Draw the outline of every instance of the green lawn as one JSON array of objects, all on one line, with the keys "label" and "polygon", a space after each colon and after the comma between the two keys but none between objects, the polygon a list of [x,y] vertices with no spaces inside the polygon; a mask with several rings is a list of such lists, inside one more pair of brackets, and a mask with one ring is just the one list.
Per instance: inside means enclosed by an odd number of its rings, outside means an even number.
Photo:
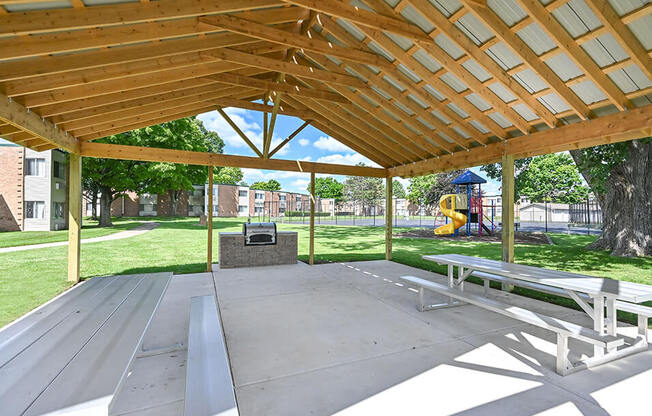
[{"label": "green lawn", "polygon": [[[81,273],[84,278],[100,275],[165,271],[180,273],[201,272],[205,270],[206,234],[205,227],[199,227],[197,218],[169,219],[156,218],[161,225],[154,230],[131,238],[82,245]],[[52,247],[0,255],[0,327],[50,299],[70,286],[66,279],[67,247]],[[652,284],[652,258],[632,259],[614,258],[603,252],[586,251],[582,248],[595,237],[574,235],[552,234],[556,246],[516,245],[515,252],[517,262],[531,265]],[[379,227],[320,226],[316,228],[316,260],[321,261],[347,261],[384,259],[384,229]],[[394,261],[445,274],[445,268],[420,259],[423,254],[456,253],[499,259],[501,254],[500,244],[418,239],[394,238]],[[308,252],[308,226],[299,224],[279,224],[279,229],[299,231],[299,252],[301,260],[306,260]],[[220,231],[240,231],[243,219],[216,219],[214,223],[214,240]],[[535,295],[571,306],[567,300],[536,294]],[[215,244],[214,260],[218,259],[217,244]],[[624,315],[620,317],[631,322],[631,317]],[[124,219],[126,225],[135,219]],[[520,293],[533,294],[519,289]]]},{"label": "green lawn", "polygon": [[[50,231],[0,232],[0,248],[18,246],[47,243],[65,241],[69,238],[67,230],[61,230],[59,231]],[[130,229],[140,225],[139,221],[132,219],[127,219],[115,218],[113,227],[103,228],[98,228],[98,222],[88,219],[84,219],[81,238],[93,238],[107,235]]]}]

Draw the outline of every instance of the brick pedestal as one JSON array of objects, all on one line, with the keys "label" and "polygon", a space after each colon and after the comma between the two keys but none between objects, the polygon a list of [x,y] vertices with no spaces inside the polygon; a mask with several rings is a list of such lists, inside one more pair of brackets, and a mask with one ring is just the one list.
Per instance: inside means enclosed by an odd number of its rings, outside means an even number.
[{"label": "brick pedestal", "polygon": [[287,264],[297,264],[298,236],[296,232],[284,231],[277,232],[277,241],[276,245],[245,246],[244,241],[244,234],[236,232],[223,232],[219,233],[219,264],[220,268],[250,267]]}]

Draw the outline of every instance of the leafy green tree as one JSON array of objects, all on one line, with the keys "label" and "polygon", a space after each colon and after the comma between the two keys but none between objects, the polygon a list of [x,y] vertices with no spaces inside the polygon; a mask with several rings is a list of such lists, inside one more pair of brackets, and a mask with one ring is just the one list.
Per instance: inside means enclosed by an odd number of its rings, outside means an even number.
[{"label": "leafy green tree", "polygon": [[236,185],[242,183],[243,177],[243,173],[241,169],[236,167],[222,167],[214,176],[214,182],[220,184]]},{"label": "leafy green tree", "polygon": [[456,187],[451,182],[464,171],[458,170],[454,171],[427,175],[419,177],[411,178],[408,190],[408,198],[411,202],[416,204],[435,205],[439,203],[441,196],[445,194],[454,193]]},{"label": "leafy green tree", "polygon": [[637,256],[652,255],[652,182],[652,137],[631,141],[594,147],[570,152],[584,178],[589,185],[602,210],[603,218],[602,233],[596,241],[587,247],[591,249],[608,250],[615,256]]},{"label": "leafy green tree", "polygon": [[392,183],[392,194],[394,198],[398,199],[402,199],[406,198],[406,192],[401,182],[396,179],[394,179]]},{"label": "leafy green tree", "polygon": [[[347,176],[343,188],[344,199],[348,201],[361,203],[369,207],[374,204],[384,196],[384,186],[382,178],[377,178],[354,176]],[[362,162],[356,166],[365,166]]]},{"label": "leafy green tree", "polygon": [[[331,177],[316,177],[315,180],[315,193],[317,197],[326,199],[329,198],[333,198],[337,202],[341,201],[343,197],[343,192],[344,184],[338,181]],[[311,192],[310,185],[307,185],[307,192],[310,193]]]},{"label": "leafy green tree", "polygon": [[[96,158],[84,158],[83,163],[84,186],[90,191],[95,187],[100,191],[100,226],[111,226],[110,206],[112,202],[125,192],[130,191],[141,193],[169,193],[172,203],[173,213],[175,215],[179,192],[191,189],[193,184],[205,182],[207,171],[205,167],[184,164],[156,163]],[[183,150],[221,152],[225,145],[216,134],[205,129],[199,120],[192,118],[185,118],[100,139],[99,142],[116,144],[142,146]]]},{"label": "leafy green tree", "polygon": [[277,181],[273,179],[268,180],[270,181],[259,181],[252,183],[251,188],[254,189],[270,191],[279,191],[281,188],[281,184]]},{"label": "leafy green tree", "polygon": [[531,200],[536,202],[551,201],[570,204],[578,203],[586,199],[588,195],[588,187],[584,185],[581,177],[570,155],[563,153],[558,153],[534,157],[529,164],[528,169],[522,171],[518,178],[520,194],[529,196]]}]

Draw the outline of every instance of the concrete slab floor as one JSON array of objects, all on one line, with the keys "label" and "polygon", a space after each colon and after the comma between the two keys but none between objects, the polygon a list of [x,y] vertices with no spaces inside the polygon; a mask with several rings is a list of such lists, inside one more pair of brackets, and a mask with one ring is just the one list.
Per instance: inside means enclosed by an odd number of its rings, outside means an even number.
[{"label": "concrete slab floor", "polygon": [[[648,351],[562,378],[554,372],[554,334],[468,305],[445,310],[417,312],[415,289],[397,280],[400,275],[414,275],[438,281],[442,276],[388,261],[373,261],[341,264],[297,265],[220,270],[213,273],[241,415],[389,415],[421,413],[431,415],[627,415],[652,413],[652,403],[648,398],[652,377],[652,351]],[[182,414],[185,383],[185,360],[190,296],[214,293],[210,273],[174,277],[144,340],[145,350],[134,366],[133,371],[116,400],[114,415]],[[588,317],[573,310],[493,290],[491,296],[574,322],[587,324]],[[592,351],[590,347],[572,341],[571,348],[576,355]],[[619,324],[621,331],[630,333],[635,329]],[[481,288],[469,284],[468,289],[481,292]]]}]

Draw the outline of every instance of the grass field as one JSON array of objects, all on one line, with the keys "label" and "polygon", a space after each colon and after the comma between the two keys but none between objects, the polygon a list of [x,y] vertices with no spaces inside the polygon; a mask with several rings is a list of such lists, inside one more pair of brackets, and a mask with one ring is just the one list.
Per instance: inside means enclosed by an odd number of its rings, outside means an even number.
[{"label": "grass field", "polygon": [[[27,245],[65,241],[69,238],[67,230],[61,230],[59,231],[48,231],[4,232],[0,233],[0,248]],[[93,238],[112,234],[134,228],[140,224],[139,220],[131,219],[118,219],[114,219],[114,227],[102,228],[98,227],[98,222],[89,219],[85,219],[83,224],[81,238]]]},{"label": "grass field", "polygon": [[[205,271],[206,229],[199,226],[197,218],[166,219],[157,217],[160,226],[152,231],[127,239],[83,244],[81,250],[81,275],[86,278],[100,275],[171,271],[179,274]],[[70,286],[66,279],[67,247],[52,247],[0,255],[0,327],[50,299]],[[515,256],[518,263],[618,279],[652,284],[652,258],[627,259],[611,257],[605,252],[586,251],[582,248],[596,237],[580,235],[551,234],[555,246],[515,245]],[[316,260],[321,261],[341,261],[384,259],[384,229],[377,227],[320,226],[316,228]],[[393,243],[393,260],[404,264],[445,274],[444,267],[420,259],[423,254],[458,253],[500,260],[501,250],[499,243],[488,243],[400,238],[394,238]],[[293,224],[279,224],[279,229],[297,231],[299,235],[299,256],[306,261],[308,252],[308,226]],[[240,231],[243,219],[221,219],[214,220],[214,238],[216,242],[219,231]],[[519,290],[519,292],[549,299],[568,306],[573,305],[569,301]],[[127,219],[116,223],[125,226],[136,221]],[[214,244],[214,259],[218,259],[217,244]],[[623,315],[626,320],[630,321],[631,317]]]}]

